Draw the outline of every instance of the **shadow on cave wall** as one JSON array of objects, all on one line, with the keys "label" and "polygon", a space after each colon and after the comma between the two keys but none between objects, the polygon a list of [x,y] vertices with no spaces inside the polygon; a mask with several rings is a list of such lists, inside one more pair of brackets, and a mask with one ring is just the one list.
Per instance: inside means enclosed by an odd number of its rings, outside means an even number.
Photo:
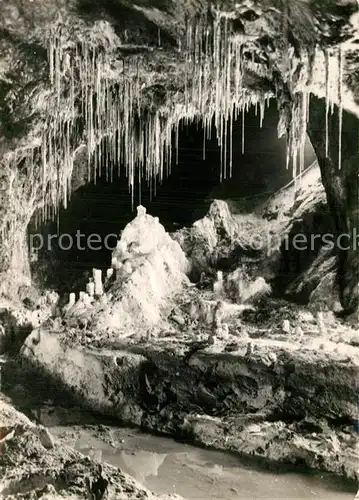
[{"label": "shadow on cave wall", "polygon": [[[252,108],[245,118],[245,155],[242,154],[242,131],[241,120],[233,125],[233,177],[220,182],[220,152],[215,135],[206,142],[206,153],[203,159],[203,131],[201,126],[193,125],[181,128],[179,139],[178,164],[175,164],[175,154],[170,176],[165,178],[161,184],[157,184],[155,197],[147,186],[142,184],[141,196],[137,185],[134,192],[134,208],[126,177],[115,175],[112,183],[101,178],[78,189],[72,196],[67,210],[61,210],[58,223],[53,222],[37,230],[31,222],[28,230],[36,246],[39,242],[35,233],[41,233],[45,246],[37,255],[37,261],[32,263],[33,274],[40,285],[57,289],[60,293],[69,292],[69,287],[75,291],[81,290],[93,267],[107,269],[111,262],[111,248],[115,248],[117,237],[124,227],[135,215],[138,203],[146,206],[148,213],[159,218],[167,231],[172,232],[182,227],[191,225],[206,214],[214,198],[232,200],[234,204],[246,199],[247,210],[251,210],[248,202],[256,203],[260,197],[267,197],[292,179],[292,172],[285,167],[286,149],[285,141],[277,138],[278,115],[275,101],[266,112],[262,130],[259,126],[259,117]],[[90,234],[99,236],[100,243],[93,245],[98,250],[90,250],[84,243]],[[312,162],[311,152],[306,160]],[[79,241],[77,233],[83,235]],[[103,243],[107,235],[106,248]],[[54,236],[48,245],[50,235]],[[75,243],[70,247],[71,240]]]}]

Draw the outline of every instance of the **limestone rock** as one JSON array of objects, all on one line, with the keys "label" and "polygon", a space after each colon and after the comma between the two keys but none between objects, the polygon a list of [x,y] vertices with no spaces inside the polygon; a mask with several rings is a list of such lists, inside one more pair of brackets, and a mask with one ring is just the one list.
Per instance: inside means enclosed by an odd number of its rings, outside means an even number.
[{"label": "limestone rock", "polygon": [[282,329],[284,333],[289,334],[291,333],[291,326],[289,320],[284,320],[282,325]]},{"label": "limestone rock", "polygon": [[337,307],[338,301],[338,292],[336,284],[336,273],[332,272],[323,277],[320,281],[318,285],[313,291],[309,297],[311,307],[333,309]]},{"label": "limestone rock", "polygon": [[205,217],[195,222],[192,227],[183,229],[171,235],[179,243],[186,254],[191,264],[191,272],[194,280],[200,281],[202,273],[211,274],[215,274],[218,263],[222,261],[236,263],[240,255],[248,253],[260,253],[260,251],[253,246],[252,241],[259,239],[252,236],[264,234],[263,225],[263,220],[257,217],[250,215],[240,215],[234,216],[231,212],[227,203],[222,200],[214,200],[210,207],[208,212]]},{"label": "limestone rock", "polygon": [[47,449],[52,449],[54,446],[54,438],[46,428],[42,426],[38,426],[36,429],[36,433],[39,438],[42,445]]}]

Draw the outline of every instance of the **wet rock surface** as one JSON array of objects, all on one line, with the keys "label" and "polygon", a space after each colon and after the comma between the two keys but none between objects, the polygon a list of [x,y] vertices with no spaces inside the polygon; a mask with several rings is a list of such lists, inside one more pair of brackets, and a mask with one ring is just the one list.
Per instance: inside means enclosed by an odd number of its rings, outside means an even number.
[{"label": "wet rock surface", "polygon": [[[69,347],[61,336],[42,331],[40,342],[34,344],[35,332],[28,338],[22,352],[23,359],[40,374],[47,374],[62,389],[69,391],[78,402],[107,415],[129,424],[172,435],[218,449],[234,451],[246,455],[271,461],[305,465],[353,478],[357,476],[357,437],[353,425],[357,418],[357,390],[353,382],[358,375],[359,349],[349,344],[350,334],[345,342],[346,328],[338,339],[339,326],[334,327],[327,326],[331,339],[324,342],[319,333],[318,320],[309,313],[301,313],[291,322],[292,332],[283,334],[279,324],[277,332],[268,333],[264,328],[246,326],[248,338],[241,339],[241,333],[230,331],[228,341],[217,340],[211,347],[204,341],[197,341],[184,332],[150,341],[131,340],[94,347]],[[295,323],[303,325],[300,332],[294,327]]]},{"label": "wet rock surface", "polygon": [[179,499],[180,497],[172,495],[157,496],[141,486],[129,476],[114,467],[97,462],[68,447],[63,443],[57,443],[50,435],[48,431],[32,423],[22,414],[13,409],[2,397],[0,403],[0,419],[1,423],[0,432],[0,496],[4,499],[43,499],[43,500],[96,498],[123,499]]}]

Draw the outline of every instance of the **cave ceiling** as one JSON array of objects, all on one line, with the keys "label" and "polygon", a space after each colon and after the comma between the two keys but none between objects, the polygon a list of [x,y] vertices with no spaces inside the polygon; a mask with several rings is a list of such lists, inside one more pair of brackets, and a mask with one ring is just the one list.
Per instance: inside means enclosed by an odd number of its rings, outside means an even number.
[{"label": "cave ceiling", "polygon": [[162,176],[180,120],[202,120],[207,131],[215,123],[219,142],[225,150],[233,121],[251,104],[257,104],[262,120],[267,98],[276,97],[280,113],[279,135],[288,135],[289,155],[296,156],[305,139],[310,93],[326,99],[328,109],[335,105],[359,115],[358,1],[306,0],[249,0],[236,2],[200,0],[140,0],[136,2],[115,0],[1,0],[0,5],[0,160],[2,164],[2,192],[22,195],[27,179],[32,178],[32,189],[25,195],[29,206],[56,206],[67,199],[76,178],[79,185],[85,177],[95,178],[105,161],[125,163],[130,183],[136,169],[145,167],[147,178]]}]

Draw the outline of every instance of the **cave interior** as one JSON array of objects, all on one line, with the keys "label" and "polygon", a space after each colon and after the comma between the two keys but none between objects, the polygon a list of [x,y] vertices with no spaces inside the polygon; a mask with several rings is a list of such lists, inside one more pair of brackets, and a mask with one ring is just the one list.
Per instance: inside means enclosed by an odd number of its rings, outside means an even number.
[{"label": "cave interior", "polygon": [[[298,472],[303,467],[340,477],[340,486],[329,488],[347,500],[342,479],[357,480],[358,393],[354,382],[358,374],[359,235],[359,6],[357,0],[104,0],[1,0],[0,5],[0,498],[36,498],[103,498],[110,490],[109,499],[154,497],[116,468],[101,462],[102,452],[85,458],[74,449],[68,433],[56,444],[48,430],[52,422],[89,423],[100,442],[113,447],[109,426],[125,425],[167,436],[279,466],[289,463]],[[113,446],[121,453],[126,450],[128,434]],[[89,245],[89,237],[96,235],[96,247]],[[297,238],[306,240],[299,249]]]}]

